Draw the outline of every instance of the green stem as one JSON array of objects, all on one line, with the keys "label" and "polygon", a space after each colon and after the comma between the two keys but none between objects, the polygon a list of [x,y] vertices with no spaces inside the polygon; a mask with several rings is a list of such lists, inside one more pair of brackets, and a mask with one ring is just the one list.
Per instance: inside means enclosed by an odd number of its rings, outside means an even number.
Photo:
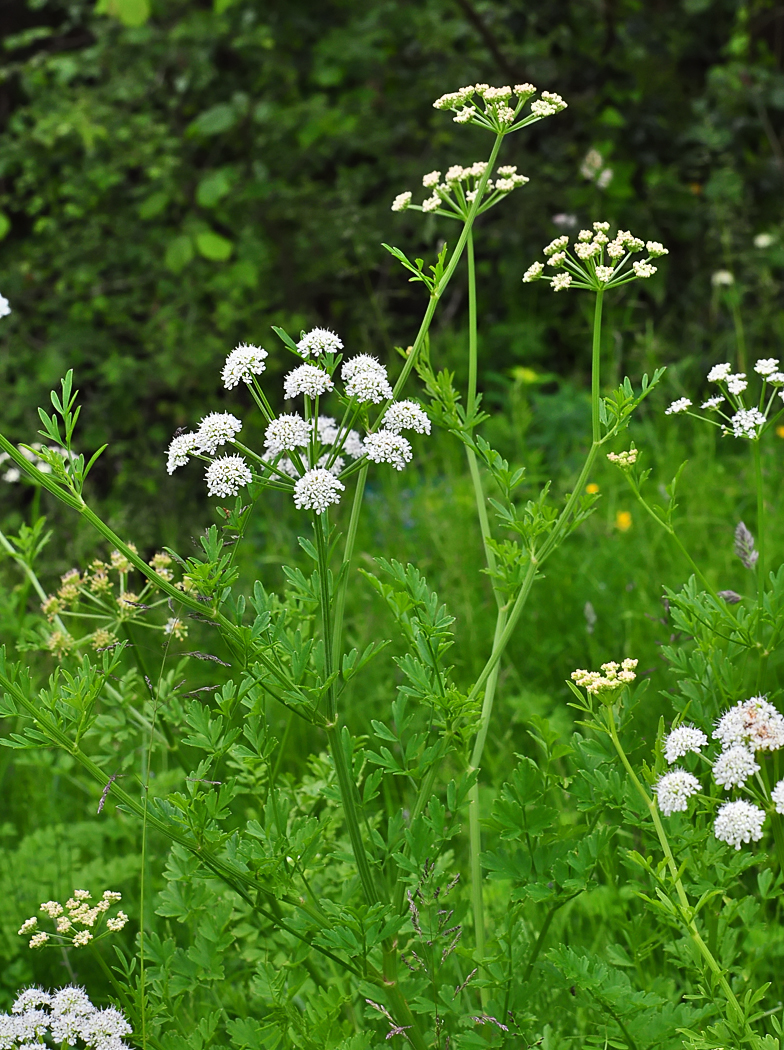
[{"label": "green stem", "polygon": [[591,397],[592,413],[592,445],[597,445],[601,438],[600,417],[599,413],[600,397],[601,351],[601,333],[603,298],[603,290],[599,290],[596,294],[593,329],[592,352],[592,393]]},{"label": "green stem", "polygon": [[[32,568],[16,550],[4,534],[0,530],[0,544],[8,553],[23,569],[42,603],[46,601],[48,596],[42,587],[36,573]],[[61,618],[57,614],[53,617],[53,621],[59,630],[65,634],[69,633]]]},{"label": "green stem", "polygon": [[342,661],[343,649],[343,640],[342,636],[346,596],[349,576],[359,522],[365,486],[369,466],[366,462],[358,474],[344,551],[343,562],[337,583],[335,596],[332,641],[332,650],[336,661]]},{"label": "green stem", "polygon": [[676,892],[680,906],[682,919],[695,946],[709,968],[720,984],[728,1002],[742,1027],[748,1031],[748,1025],[743,1011],[734,993],[731,988],[724,972],[700,934],[693,917],[691,905],[679,874],[678,866],[674,856],[655,801],[644,788],[635,773],[619,739],[612,706],[605,706],[608,731],[616,751],[628,775],[645,804],[652,819]]},{"label": "green stem", "polygon": [[752,441],[754,462],[757,504],[757,542],[758,558],[756,567],[757,577],[758,605],[758,625],[761,630],[765,585],[765,568],[766,560],[764,495],[761,453],[761,443],[759,439]]}]

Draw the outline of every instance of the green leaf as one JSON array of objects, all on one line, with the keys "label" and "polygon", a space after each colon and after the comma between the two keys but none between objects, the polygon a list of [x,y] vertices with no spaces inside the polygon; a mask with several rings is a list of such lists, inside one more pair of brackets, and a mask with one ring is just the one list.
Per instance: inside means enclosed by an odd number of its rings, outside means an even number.
[{"label": "green leaf", "polygon": [[138,204],[137,212],[140,218],[145,220],[156,217],[164,211],[169,201],[169,195],[164,191],[156,191]]},{"label": "green leaf", "polygon": [[116,18],[128,27],[137,27],[143,25],[148,19],[150,15],[150,7],[149,0],[99,0],[95,9],[96,13],[109,15]]},{"label": "green leaf", "polygon": [[196,243],[199,253],[205,258],[215,261],[225,261],[231,256],[233,249],[233,242],[212,231],[207,231],[197,234],[196,239]]},{"label": "green leaf", "polygon": [[202,112],[188,127],[188,135],[203,135],[208,136],[220,134],[232,128],[237,121],[238,113],[234,106],[228,103],[220,103]]},{"label": "green leaf", "polygon": [[231,184],[228,175],[225,170],[216,170],[206,175],[199,184],[196,193],[197,202],[204,207],[213,207],[230,192]]},{"label": "green leaf", "polygon": [[168,269],[175,273],[179,273],[189,264],[192,259],[194,254],[193,245],[190,237],[186,235],[181,235],[176,237],[170,242],[165,255],[165,263]]}]

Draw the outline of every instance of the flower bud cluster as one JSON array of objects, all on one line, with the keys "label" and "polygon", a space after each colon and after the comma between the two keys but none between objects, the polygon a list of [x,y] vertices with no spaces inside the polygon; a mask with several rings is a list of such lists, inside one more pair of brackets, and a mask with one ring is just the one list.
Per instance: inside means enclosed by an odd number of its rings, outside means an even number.
[{"label": "flower bud cluster", "polygon": [[622,451],[618,453],[607,453],[607,460],[614,464],[623,470],[628,470],[636,463],[638,455],[638,449],[633,448]]},{"label": "flower bud cluster", "polygon": [[[394,200],[391,207],[392,211],[414,210],[426,213],[437,212],[442,215],[464,221],[468,215],[478,195],[481,182],[488,168],[487,161],[478,161],[466,167],[454,165],[447,170],[442,179],[442,173],[436,170],[428,173],[422,179],[423,187],[431,191],[430,196],[425,198],[420,205],[413,204],[411,191],[399,194]],[[495,180],[487,177],[483,189],[483,194],[477,214],[485,212],[515,189],[526,184],[529,180],[526,176],[518,174],[516,165],[502,165],[497,169]]]},{"label": "flower bud cluster", "polygon": [[572,672],[571,678],[578,687],[585,688],[589,694],[597,694],[607,691],[613,691],[625,685],[631,684],[636,678],[635,668],[639,662],[635,659],[624,659],[620,664],[614,661],[601,664],[601,672],[578,669]]},{"label": "flower bud cluster", "polygon": [[[612,239],[609,235],[610,223],[597,221],[591,230],[585,229],[580,231],[573,246],[569,248],[570,238],[566,235],[559,236],[542,250],[547,262],[536,261],[524,273],[523,282],[530,283],[545,277],[545,265],[563,271],[549,278],[552,290],[559,291],[572,287],[598,291],[624,284],[636,279],[648,279],[658,271],[650,260],[668,254],[668,250],[656,241],[645,242],[624,230],[618,231]],[[648,253],[645,259],[633,261],[630,256],[644,250]]]},{"label": "flower bud cluster", "polygon": [[730,364],[725,362],[712,366],[707,375],[708,381],[719,386],[720,393],[713,395],[700,404],[700,411],[712,414],[707,416],[689,411],[693,404],[690,398],[682,397],[672,402],[664,412],[668,415],[686,413],[714,424],[725,434],[757,441],[766,429],[770,417],[778,411],[777,398],[784,400],[784,371],[779,370],[779,358],[762,358],[755,363],[754,371],[761,379],[761,388],[756,404],[748,404],[743,395],[750,385],[746,373],[733,373]]},{"label": "flower bud cluster", "polygon": [[[121,909],[113,916],[106,917],[106,913],[123,898],[117,891],[105,891],[97,902],[90,904],[91,896],[88,890],[76,889],[65,905],[53,900],[43,902],[38,909],[53,922],[55,929],[51,932],[37,928],[40,920],[35,916],[27,918],[18,931],[19,936],[32,935],[28,945],[32,948],[38,948],[51,941],[55,945],[71,945],[78,948],[85,946],[97,937],[105,937],[108,933],[121,931],[128,921],[128,917]],[[101,925],[105,926],[104,933],[100,933]]]},{"label": "flower bud cluster", "polygon": [[551,116],[566,108],[566,104],[560,95],[546,91],[541,92],[540,97],[531,103],[529,116],[518,120],[523,106],[538,90],[528,83],[511,86],[494,87],[481,83],[463,87],[455,91],[444,94],[433,103],[434,108],[441,110],[451,110],[454,114],[453,119],[457,124],[471,123],[485,127],[497,133],[512,131],[542,118]]}]

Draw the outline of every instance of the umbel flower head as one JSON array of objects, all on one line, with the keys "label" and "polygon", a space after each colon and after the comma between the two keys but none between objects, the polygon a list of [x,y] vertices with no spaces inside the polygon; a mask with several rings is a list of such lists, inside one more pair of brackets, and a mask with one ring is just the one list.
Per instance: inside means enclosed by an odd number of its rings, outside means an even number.
[{"label": "umbel flower head", "polygon": [[39,928],[39,919],[35,916],[27,918],[18,931],[19,936],[32,935],[28,945],[32,948],[38,948],[50,942],[57,946],[70,945],[77,948],[84,947],[95,939],[105,937],[110,933],[122,930],[128,921],[128,917],[121,909],[114,916],[106,917],[106,913],[123,898],[117,891],[104,891],[100,899],[91,904],[91,895],[88,890],[76,889],[65,905],[52,900],[41,903],[39,910],[54,923],[55,929],[51,932]]},{"label": "umbel flower head", "polygon": [[761,750],[772,751],[784,748],[784,716],[762,696],[756,696],[735,705],[720,718],[713,733],[713,738],[719,741],[723,750],[728,750],[735,747],[743,747],[753,753]]},{"label": "umbel flower head", "polygon": [[58,1047],[64,1045],[82,1047],[92,1050],[130,1050],[122,1037],[132,1034],[132,1028],[121,1011],[115,1007],[99,1009],[92,1004],[84,989],[70,985],[51,993],[37,987],[31,987],[21,992],[15,1000],[10,1014],[0,1014],[0,1045],[6,1050],[18,1047]]},{"label": "umbel flower head", "polygon": [[[353,461],[364,460],[401,470],[412,460],[413,450],[403,431],[429,435],[432,423],[422,406],[410,400],[396,402],[385,365],[370,354],[357,354],[342,362],[343,342],[337,334],[321,327],[303,334],[297,345],[283,332],[283,341],[300,363],[284,377],[284,393],[287,398],[305,397],[305,413],[291,412],[274,415],[266,396],[256,380],[268,353],[243,344],[230,354],[225,369],[232,367],[232,385],[251,384],[251,395],[265,418],[264,451],[260,454],[234,440],[243,425],[237,417],[227,412],[207,414],[195,432],[176,433],[166,454],[169,474],[195,456],[207,462],[205,478],[209,495],[226,498],[239,495],[239,490],[252,482],[291,493],[297,508],[320,514],[339,501],[346,485],[342,481],[357,469]],[[334,392],[341,363],[343,417],[339,420],[317,411],[318,399]],[[138,603],[137,597],[126,590],[119,602],[129,608],[122,615],[131,616]],[[232,442],[241,454],[215,456],[220,445]],[[178,639],[185,628],[174,618],[164,629]],[[50,617],[58,613],[60,598],[52,599],[45,611]],[[372,425],[367,406],[385,404]],[[156,572],[168,579],[172,570],[156,564]],[[78,579],[67,586],[78,592],[82,582]],[[303,356],[318,359],[318,364],[302,360]],[[354,424],[364,425],[366,433],[362,434]],[[246,454],[255,465],[252,470]]]},{"label": "umbel flower head", "polygon": [[240,344],[228,356],[221,374],[226,389],[232,389],[242,382],[250,385],[254,375],[260,375],[265,369],[265,360],[268,355],[267,351],[263,349],[250,344]]},{"label": "umbel flower head", "polygon": [[433,103],[435,109],[452,110],[454,122],[461,124],[472,123],[497,133],[510,133],[546,117],[551,116],[566,108],[566,103],[559,95],[546,91],[541,92],[540,97],[531,103],[529,115],[521,116],[525,104],[538,91],[533,85],[525,83],[511,86],[493,87],[486,84],[469,85],[443,95]]},{"label": "umbel flower head", "polygon": [[664,756],[667,762],[671,764],[689,753],[699,753],[708,743],[708,739],[704,732],[691,725],[685,724],[673,729],[664,741]]},{"label": "umbel flower head", "polygon": [[668,816],[675,812],[687,811],[689,799],[699,792],[700,784],[696,777],[684,770],[676,768],[662,776],[655,786],[658,806],[661,812]]},{"label": "umbel flower head", "polygon": [[[647,279],[657,272],[650,260],[668,254],[668,250],[655,240],[646,242],[621,229],[611,239],[609,235],[610,223],[596,221],[591,230],[580,230],[574,245],[570,248],[570,237],[565,234],[556,238],[542,250],[547,260],[534,262],[523,276],[523,283],[549,278],[552,290],[559,291],[569,288],[579,288],[597,291],[626,284],[637,279]],[[632,261],[632,256],[645,250],[646,256],[640,260]],[[558,271],[551,275],[546,272],[546,266]]]},{"label": "umbel flower head", "polygon": [[754,371],[762,382],[758,397],[747,402],[745,394],[749,386],[749,379],[745,373],[733,373],[730,364],[725,362],[712,366],[707,375],[708,382],[717,384],[720,393],[709,396],[700,406],[700,412],[690,411],[693,402],[687,397],[682,397],[671,403],[665,411],[667,415],[686,413],[719,427],[724,434],[757,441],[767,428],[769,417],[781,408],[777,399],[784,399],[784,371],[779,371],[779,360],[774,358],[762,358],[755,363]]},{"label": "umbel flower head", "polygon": [[742,844],[760,840],[762,836],[762,829],[765,819],[765,812],[755,805],[743,800],[729,801],[722,805],[718,812],[714,825],[714,834],[717,839],[733,846],[735,850],[740,850]]},{"label": "umbel flower head", "polygon": [[624,659],[620,664],[614,661],[601,664],[601,672],[578,669],[572,672],[571,677],[577,686],[585,688],[589,694],[596,694],[606,691],[613,691],[624,685],[629,684],[636,679],[635,669],[638,663],[637,659]]},{"label": "umbel flower head", "polygon": [[[432,192],[418,205],[413,203],[410,190],[398,195],[392,203],[392,211],[413,210],[428,213],[434,213],[462,221],[466,219],[476,199],[482,179],[488,169],[487,161],[478,161],[466,167],[454,165],[449,168],[442,179],[441,171],[432,171],[423,177],[423,186]],[[517,172],[517,166],[505,165],[497,169],[495,180],[488,178],[484,184],[482,200],[476,214],[481,214],[498,203],[515,189],[524,185],[530,180]]]}]

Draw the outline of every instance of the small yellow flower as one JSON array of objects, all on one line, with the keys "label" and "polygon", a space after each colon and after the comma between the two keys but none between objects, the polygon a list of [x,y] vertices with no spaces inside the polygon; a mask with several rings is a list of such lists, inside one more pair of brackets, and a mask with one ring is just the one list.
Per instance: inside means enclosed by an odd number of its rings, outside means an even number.
[{"label": "small yellow flower", "polygon": [[630,512],[626,511],[618,511],[616,514],[615,525],[620,531],[625,532],[629,530],[632,526],[632,516]]},{"label": "small yellow flower", "polygon": [[593,482],[586,485],[585,488],[586,493],[592,495],[598,493],[600,488],[598,484]]},{"label": "small yellow flower", "polygon": [[784,425],[778,425],[776,428],[776,433],[780,438],[784,438]]}]

